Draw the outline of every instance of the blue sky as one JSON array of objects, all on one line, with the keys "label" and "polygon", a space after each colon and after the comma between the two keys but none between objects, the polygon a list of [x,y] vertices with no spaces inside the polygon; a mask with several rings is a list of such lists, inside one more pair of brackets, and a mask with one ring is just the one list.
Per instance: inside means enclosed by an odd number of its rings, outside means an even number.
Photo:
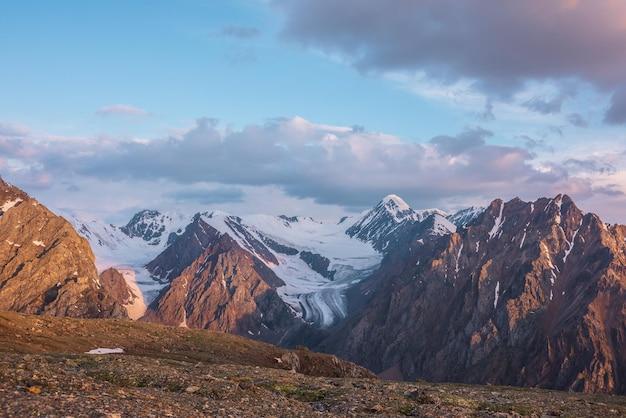
[{"label": "blue sky", "polygon": [[[149,136],[167,133],[168,129],[188,126],[197,117],[210,116],[238,126],[296,113],[308,119],[342,125],[359,124],[371,129],[409,136],[422,135],[430,137],[449,127],[458,128],[462,125],[443,113],[440,106],[426,101],[374,76],[365,75],[281,39],[279,35],[281,17],[264,2],[187,0],[183,1],[119,1],[95,2],[73,1],[50,2],[28,1],[10,2],[3,6],[1,47],[6,64],[0,68],[0,85],[5,99],[0,104],[0,111],[4,118],[61,134],[74,135],[102,133]],[[102,119],[95,114],[98,108],[112,103],[128,103],[149,111],[151,116],[140,121]],[[252,38],[242,39],[222,34],[227,27],[256,28],[259,34]]]},{"label": "blue sky", "polygon": [[217,1],[119,1],[93,2],[60,0],[55,2],[5,1],[0,14],[0,174],[50,205],[116,221],[143,207],[195,210],[209,205],[236,212],[315,213],[332,216],[363,209],[388,193],[400,194],[415,207],[437,206],[452,209],[518,195],[527,200],[566,191],[585,209],[597,211],[611,221],[621,220],[626,184],[625,164],[626,82],[626,49],[625,6],[609,0],[595,2],[563,0],[507,5],[494,1],[471,0],[461,6],[450,0],[408,1],[393,9],[381,0],[333,2],[329,0]]}]

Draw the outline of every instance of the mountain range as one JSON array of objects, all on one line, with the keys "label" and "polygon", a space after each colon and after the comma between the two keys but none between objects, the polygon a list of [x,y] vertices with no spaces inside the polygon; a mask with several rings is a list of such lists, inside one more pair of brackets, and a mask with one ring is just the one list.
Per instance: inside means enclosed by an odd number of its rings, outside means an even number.
[{"label": "mountain range", "polygon": [[0,309],[59,316],[96,317],[123,317],[175,326],[228,332],[288,347],[299,345],[339,355],[388,378],[532,386],[590,392],[626,393],[626,226],[605,224],[596,214],[583,213],[566,194],[531,202],[494,200],[486,208],[469,208],[450,214],[438,209],[414,210],[397,195],[390,195],[362,214],[323,222],[312,217],[255,215],[240,217],[213,210],[194,214],[164,213],[152,208],[135,214],[126,225],[116,226],[66,213],[55,214],[17,188],[1,182],[0,191]]}]

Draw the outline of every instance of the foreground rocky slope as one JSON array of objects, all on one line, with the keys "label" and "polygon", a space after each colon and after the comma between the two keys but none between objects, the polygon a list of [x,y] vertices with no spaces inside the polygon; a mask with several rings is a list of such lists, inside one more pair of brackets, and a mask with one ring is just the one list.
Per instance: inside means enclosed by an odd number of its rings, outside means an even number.
[{"label": "foreground rocky slope", "polygon": [[[577,394],[505,387],[434,384],[422,382],[388,382],[372,378],[365,370],[333,358],[301,350],[293,352],[229,335],[198,330],[179,329],[119,320],[80,320],[37,317],[0,313],[0,412],[9,417],[46,416],[50,417],[81,416],[108,417],[122,416],[251,417],[269,416],[294,417],[355,417],[372,416],[479,417],[508,416],[617,417],[626,415],[626,397]],[[107,336],[113,345],[123,344],[127,353],[115,355],[86,355],[81,352],[105,344]]]},{"label": "foreground rocky slope", "polygon": [[78,235],[67,221],[51,212],[45,207],[22,191],[0,180],[0,309],[29,313],[77,317],[114,317],[125,316],[126,312],[122,304],[117,302],[100,283],[94,262],[94,257],[87,241]]},{"label": "foreground rocky slope", "polygon": [[530,203],[515,199],[506,203],[496,200],[476,219],[454,233],[429,240],[411,230],[388,257],[372,280],[362,286],[360,297],[371,295],[358,313],[321,346],[326,350],[337,353],[387,376],[409,379],[418,377],[435,381],[453,381],[547,387],[577,391],[623,393],[626,389],[626,264],[624,226],[607,226],[595,215],[582,213],[566,195],[551,199],[541,199]]},{"label": "foreground rocky slope", "polygon": [[591,392],[625,393],[626,389],[626,226],[606,225],[595,215],[582,213],[566,195],[532,202],[495,200],[486,209],[470,208],[451,215],[436,210],[416,211],[392,194],[361,216],[322,223],[311,218],[259,215],[242,218],[219,212],[202,212],[191,218],[142,210],[123,228],[79,222],[79,229],[105,257],[100,257],[100,266],[127,255],[131,265],[116,265],[96,275],[91,251],[67,223],[18,190],[3,183],[0,210],[0,308],[32,313],[85,317],[123,316],[177,326],[217,330],[288,346],[301,344],[347,358],[391,378],[533,386]]}]

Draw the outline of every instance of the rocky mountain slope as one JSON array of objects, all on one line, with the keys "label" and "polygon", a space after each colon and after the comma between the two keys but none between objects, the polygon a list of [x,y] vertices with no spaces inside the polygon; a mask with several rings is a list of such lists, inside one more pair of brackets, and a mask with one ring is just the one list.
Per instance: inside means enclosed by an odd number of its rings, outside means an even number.
[{"label": "rocky mountain slope", "polygon": [[546,387],[584,391],[625,393],[626,386],[626,264],[623,226],[607,226],[595,215],[582,213],[567,196],[559,195],[552,199],[543,198],[533,202],[495,200],[483,213],[466,226],[453,233],[428,240],[413,231],[406,233],[402,245],[395,246],[371,281],[365,284],[361,293],[370,295],[362,309],[325,342],[324,349],[337,353],[384,375],[408,379],[421,378],[437,381],[454,381]]},{"label": "rocky mountain slope", "polygon": [[[617,396],[591,395],[491,386],[475,386],[418,382],[392,382],[376,379],[366,370],[336,358],[303,350],[291,351],[226,334],[117,320],[86,320],[26,316],[13,313],[0,313],[0,410],[4,415],[17,417],[38,416],[175,416],[198,417],[212,416],[353,417],[386,416],[461,417],[474,416],[479,417],[508,416],[617,417],[626,415],[626,398]],[[84,353],[100,347],[124,348],[121,354],[90,355]]]},{"label": "rocky mountain slope", "polygon": [[66,220],[56,215],[22,191],[0,180],[0,309],[27,313],[77,317],[115,317],[126,316],[126,309],[108,291],[99,279],[94,262],[94,257],[87,241],[78,235]]},{"label": "rocky mountain slope", "polygon": [[448,219],[446,213],[436,209],[421,211],[412,210],[399,196],[389,195],[372,209],[356,217],[347,217],[340,220],[323,222],[307,217],[253,215],[243,218],[220,212],[206,212],[191,216],[164,214],[154,210],[145,210],[136,214],[126,226],[118,227],[94,221],[84,221],[74,216],[69,215],[79,232],[89,239],[97,255],[99,269],[114,267],[124,275],[136,298],[129,301],[126,307],[135,319],[139,319],[160,294],[169,291],[169,284],[197,260],[205,250],[223,235],[228,235],[238,246],[271,270],[282,282],[274,289],[287,307],[306,322],[325,329],[347,316],[346,293],[376,270],[388,246],[396,242],[401,232],[428,219],[434,220],[439,234],[448,234],[456,228]]},{"label": "rocky mountain slope", "polygon": [[282,341],[287,333],[298,328],[303,323],[279,297],[275,289],[284,283],[260,260],[243,249],[228,235],[221,235],[209,225],[202,225],[208,234],[214,238],[192,263],[178,274],[174,275],[172,281],[149,307],[143,319],[149,321],[184,327],[201,328],[252,336],[265,341],[278,342]]},{"label": "rocky mountain slope", "polygon": [[[322,222],[309,218],[257,215],[242,218],[219,212],[207,212],[188,217],[179,217],[177,222],[169,222],[172,216],[165,217],[154,211],[143,211],[132,218],[142,225],[150,224],[150,228],[139,227],[143,231],[161,231],[156,243],[152,233],[126,235],[125,231],[133,230],[131,221],[126,227],[117,227],[71,217],[79,232],[89,239],[98,257],[98,265],[102,270],[113,266],[126,277],[130,287],[141,295],[127,306],[133,318],[138,319],[159,295],[168,291],[172,282],[201,257],[205,250],[225,235],[231,238],[238,247],[280,279],[274,289],[287,309],[294,312],[295,316],[323,327],[328,326],[346,316],[344,293],[345,289],[366,278],[377,268],[382,257],[370,244],[349,236],[345,233],[348,223]],[[159,226],[161,219],[169,220]],[[262,326],[260,321],[255,328]]]},{"label": "rocky mountain slope", "polygon": [[[626,391],[626,291],[626,226],[607,226],[595,215],[582,213],[569,197],[561,195],[532,202],[495,200],[486,208],[469,208],[450,215],[438,210],[415,211],[397,196],[389,195],[368,212],[336,221],[320,222],[312,218],[256,215],[239,217],[220,212],[203,212],[193,216],[165,215],[155,211],[141,211],[124,228],[71,218],[81,234],[89,239],[97,255],[102,277],[89,276],[99,301],[94,312],[81,307],[74,313],[49,308],[51,313],[79,316],[112,315],[125,309],[133,319],[229,332],[285,345],[302,344],[346,357],[387,377],[532,386],[594,392],[622,393]],[[39,207],[14,194],[4,199],[1,225],[22,207]],[[42,312],[41,304],[32,309],[14,305],[24,302],[16,295],[6,309]],[[23,235],[31,242],[40,241],[36,236]],[[23,253],[36,260],[39,252]]]}]

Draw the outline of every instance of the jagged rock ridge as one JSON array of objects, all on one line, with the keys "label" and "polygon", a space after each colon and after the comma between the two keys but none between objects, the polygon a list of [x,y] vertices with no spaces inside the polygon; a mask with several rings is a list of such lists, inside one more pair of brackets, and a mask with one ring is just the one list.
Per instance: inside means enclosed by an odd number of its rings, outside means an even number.
[{"label": "jagged rock ridge", "polygon": [[54,214],[34,199],[15,187],[9,185],[0,179],[0,206],[2,210],[0,217],[0,310],[9,310],[26,313],[78,317],[126,317],[126,311],[108,292],[107,288],[100,283],[94,262],[94,257],[87,241],[78,235],[66,220]]},{"label": "jagged rock ridge", "polygon": [[626,389],[626,266],[624,235],[626,229],[622,226],[607,227],[596,215],[582,213],[567,196],[558,195],[553,199],[541,199],[530,203],[515,199],[506,203],[495,199],[479,217],[455,233],[428,241],[421,236],[406,237],[405,245],[397,246],[386,259],[368,288],[371,297],[362,310],[325,343],[325,348],[389,376],[411,379],[418,377],[438,381],[454,381],[548,387],[581,391],[612,392],[623,393]]}]

